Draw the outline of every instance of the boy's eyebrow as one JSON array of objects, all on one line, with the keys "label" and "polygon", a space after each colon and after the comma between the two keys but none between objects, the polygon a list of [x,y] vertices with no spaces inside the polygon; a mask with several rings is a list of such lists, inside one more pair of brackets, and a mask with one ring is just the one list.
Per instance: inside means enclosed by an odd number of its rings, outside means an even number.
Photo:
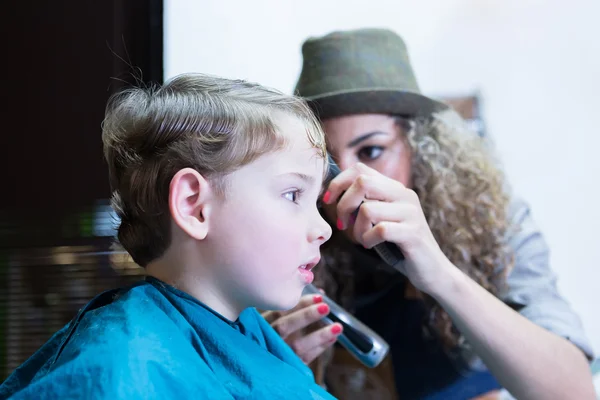
[{"label": "boy's eyebrow", "polygon": [[291,175],[297,177],[303,181],[308,184],[314,184],[315,180],[315,178],[313,176],[298,172],[291,172],[289,173],[285,173],[280,176],[282,176]]}]

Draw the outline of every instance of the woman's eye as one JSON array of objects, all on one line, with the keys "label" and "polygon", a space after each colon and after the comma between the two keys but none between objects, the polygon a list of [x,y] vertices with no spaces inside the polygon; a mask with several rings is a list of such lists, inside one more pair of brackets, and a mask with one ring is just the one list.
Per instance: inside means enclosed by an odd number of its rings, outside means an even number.
[{"label": "woman's eye", "polygon": [[367,146],[362,148],[361,148],[358,153],[358,157],[360,161],[371,161],[376,159],[381,156],[382,153],[384,149],[382,146]]}]

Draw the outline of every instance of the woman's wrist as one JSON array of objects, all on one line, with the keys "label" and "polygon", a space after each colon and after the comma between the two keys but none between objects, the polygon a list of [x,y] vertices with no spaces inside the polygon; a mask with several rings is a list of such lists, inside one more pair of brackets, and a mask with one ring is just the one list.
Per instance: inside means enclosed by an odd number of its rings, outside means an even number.
[{"label": "woman's wrist", "polygon": [[468,277],[458,268],[446,258],[444,258],[437,272],[435,277],[424,291],[441,303],[444,303],[456,296],[462,291],[467,283]]}]

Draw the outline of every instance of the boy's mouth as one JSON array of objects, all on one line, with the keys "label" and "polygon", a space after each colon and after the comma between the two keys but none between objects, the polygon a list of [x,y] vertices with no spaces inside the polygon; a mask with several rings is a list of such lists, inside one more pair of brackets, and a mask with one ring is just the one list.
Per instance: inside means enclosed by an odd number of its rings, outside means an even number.
[{"label": "boy's mouth", "polygon": [[302,265],[298,268],[310,271],[317,265],[320,260],[320,256],[317,256],[310,260],[308,263]]},{"label": "boy's mouth", "polygon": [[311,284],[314,279],[314,275],[312,271],[311,271],[318,263],[320,259],[320,257],[315,257],[309,262],[305,264],[303,264],[298,267],[298,271],[306,284]]},{"label": "boy's mouth", "polygon": [[316,264],[305,264],[298,267],[301,269],[307,270],[309,271],[313,269]]}]

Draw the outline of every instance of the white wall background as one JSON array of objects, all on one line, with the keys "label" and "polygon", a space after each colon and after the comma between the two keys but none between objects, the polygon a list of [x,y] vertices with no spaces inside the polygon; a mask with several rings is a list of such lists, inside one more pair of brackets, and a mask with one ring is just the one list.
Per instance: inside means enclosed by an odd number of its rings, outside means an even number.
[{"label": "white wall background", "polygon": [[487,133],[493,137],[515,191],[527,200],[552,249],[552,264],[560,279],[560,289],[580,315],[596,351],[600,352],[600,132],[598,118],[600,111],[600,2],[596,0],[371,0],[367,1],[349,0],[254,0],[250,1],[190,0],[165,0],[165,77],[193,71],[251,80],[288,92],[292,91],[301,66],[300,45],[305,38],[334,30],[369,26],[392,28],[406,39],[423,92],[434,95],[454,95],[478,91],[482,96]]}]

